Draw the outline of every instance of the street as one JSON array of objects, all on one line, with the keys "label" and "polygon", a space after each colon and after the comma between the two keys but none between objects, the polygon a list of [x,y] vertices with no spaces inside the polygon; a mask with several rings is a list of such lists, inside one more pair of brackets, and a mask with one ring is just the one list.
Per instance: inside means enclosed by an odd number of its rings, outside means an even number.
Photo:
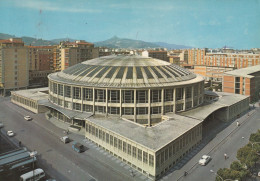
[{"label": "street", "polygon": [[[227,127],[221,131],[208,143],[199,150],[194,156],[190,154],[182,159],[187,161],[182,167],[171,172],[160,180],[165,181],[170,181],[174,180],[185,181],[214,181],[216,177],[216,172],[221,168],[229,168],[231,163],[236,160],[237,150],[247,144],[251,133],[255,133],[260,127],[260,107],[250,111],[250,117],[246,114],[239,118],[240,126],[238,127],[235,121]],[[203,154],[210,155],[212,159],[206,166],[202,166],[197,163]],[[224,156],[225,152],[229,159],[225,160]],[[183,176],[185,171],[189,172],[187,176]],[[212,169],[214,173],[210,172]]]},{"label": "street", "polygon": [[[115,181],[128,180],[133,180],[130,174],[129,170],[125,169],[121,163],[121,165],[112,160],[107,156],[97,151],[93,144],[89,144],[85,143],[85,145],[88,149],[82,153],[77,153],[71,149],[72,142],[65,144],[58,139],[63,135],[63,130],[54,126],[54,125],[47,121],[44,114],[34,114],[26,110],[11,103],[9,98],[0,98],[0,120],[4,123],[5,127],[1,130],[4,135],[8,129],[14,131],[15,136],[10,139],[18,144],[19,141],[30,150],[35,150],[39,153],[37,157],[40,161],[39,165],[52,177],[60,181],[67,181],[71,180],[76,181],[89,180],[93,179],[102,181],[103,180],[111,180]],[[69,136],[74,140],[83,142],[84,136],[70,134]],[[29,115],[34,119],[31,121],[26,121],[24,118],[25,115]],[[136,177],[135,180],[141,180],[141,177]]]}]

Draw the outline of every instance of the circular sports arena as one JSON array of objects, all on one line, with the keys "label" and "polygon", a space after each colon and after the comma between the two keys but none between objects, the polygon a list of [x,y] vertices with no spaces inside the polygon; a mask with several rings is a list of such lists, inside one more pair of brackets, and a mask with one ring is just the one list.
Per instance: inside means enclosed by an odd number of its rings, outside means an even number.
[{"label": "circular sports arena", "polygon": [[[95,115],[100,114],[106,116],[113,115],[147,126],[152,126],[162,121],[162,115],[172,112],[173,113],[185,111],[198,106],[203,103],[204,87],[204,81],[202,77],[194,74],[178,66],[161,60],[148,57],[144,57],[135,55],[111,55],[113,56],[102,57],[86,61],[70,67],[63,71],[55,73],[49,75],[49,100],[54,104],[63,108],[81,113],[88,112]],[[84,121],[76,123],[84,127]],[[54,109],[52,114],[59,114]]]}]

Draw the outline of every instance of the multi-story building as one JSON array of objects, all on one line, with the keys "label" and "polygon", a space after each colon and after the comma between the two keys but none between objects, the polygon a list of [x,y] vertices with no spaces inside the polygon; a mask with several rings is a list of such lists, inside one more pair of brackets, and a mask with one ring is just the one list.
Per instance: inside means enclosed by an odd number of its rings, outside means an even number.
[{"label": "multi-story building", "polygon": [[3,95],[9,94],[10,91],[28,87],[29,83],[29,68],[28,53],[28,49],[24,46],[24,42],[19,38],[10,38],[12,39],[4,40],[0,40],[0,94]]},{"label": "multi-story building", "polygon": [[98,48],[94,48],[94,44],[92,43],[86,42],[83,40],[78,40],[74,42],[69,42],[65,41],[60,43],[60,44],[54,52],[55,53],[53,63],[54,69],[57,71],[63,70],[71,66],[90,59],[97,58],[99,55]]},{"label": "multi-story building", "polygon": [[142,52],[142,56],[154,58],[166,61],[170,61],[169,60],[167,56],[167,51],[155,50],[146,50]]},{"label": "multi-story building", "polygon": [[189,64],[186,66],[200,65],[204,65],[204,60],[206,53],[207,49],[189,49],[188,52],[188,60],[187,64]]},{"label": "multi-story building", "polygon": [[260,95],[260,65],[256,65],[258,66],[254,66],[235,70],[226,72],[223,76],[223,89],[222,87],[223,92],[226,92],[238,94],[250,96],[250,102],[253,102],[259,100]]},{"label": "multi-story building", "polygon": [[53,72],[53,62],[54,52],[57,46],[28,46],[29,56],[29,82],[30,86],[35,86],[37,85],[42,86],[47,85],[48,81],[47,77],[49,73]]}]

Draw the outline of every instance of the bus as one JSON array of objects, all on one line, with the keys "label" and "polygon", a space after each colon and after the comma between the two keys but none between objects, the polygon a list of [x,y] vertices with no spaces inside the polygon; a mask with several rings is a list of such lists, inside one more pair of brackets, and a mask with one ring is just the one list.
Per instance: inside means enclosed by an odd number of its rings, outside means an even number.
[{"label": "bus", "polygon": [[20,176],[20,181],[39,181],[40,179],[45,177],[45,174],[43,170],[39,168],[37,169],[36,169],[33,171],[31,171]]}]

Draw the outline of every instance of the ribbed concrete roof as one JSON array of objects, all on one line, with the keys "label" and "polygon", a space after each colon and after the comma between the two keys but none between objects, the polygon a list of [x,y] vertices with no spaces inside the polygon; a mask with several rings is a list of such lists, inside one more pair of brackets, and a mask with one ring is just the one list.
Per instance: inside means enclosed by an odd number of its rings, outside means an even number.
[{"label": "ribbed concrete roof", "polygon": [[113,55],[111,56],[101,57],[83,62],[73,66],[61,72],[49,75],[50,79],[69,83],[93,86],[108,87],[148,87],[169,86],[175,83],[191,80],[196,78],[196,75],[176,65],[161,60],[148,57],[144,57],[135,55]]}]

